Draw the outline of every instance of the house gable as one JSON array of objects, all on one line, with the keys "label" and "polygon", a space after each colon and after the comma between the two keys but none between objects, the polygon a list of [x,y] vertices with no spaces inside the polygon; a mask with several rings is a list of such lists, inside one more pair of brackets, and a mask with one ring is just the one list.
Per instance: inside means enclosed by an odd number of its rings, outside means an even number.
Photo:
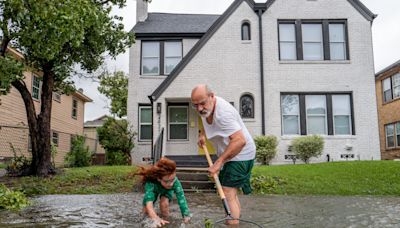
[{"label": "house gable", "polygon": [[248,3],[250,7],[254,9],[256,8],[260,9],[265,8],[264,5],[266,4],[257,4],[252,0],[235,0],[229,7],[215,22],[204,35],[189,52],[181,61],[170,74],[168,78],[163,81],[149,97],[149,99],[153,101],[157,100],[179,74],[185,67],[194,57],[199,51],[217,31],[232,14],[240,6],[242,2]]}]

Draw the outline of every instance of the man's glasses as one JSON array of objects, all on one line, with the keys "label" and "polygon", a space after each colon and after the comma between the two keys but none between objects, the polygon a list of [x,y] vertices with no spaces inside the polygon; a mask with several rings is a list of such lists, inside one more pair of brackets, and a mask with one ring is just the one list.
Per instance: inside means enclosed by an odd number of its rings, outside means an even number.
[{"label": "man's glasses", "polygon": [[192,108],[197,110],[199,106],[200,106],[204,107],[208,102],[209,97],[207,97],[207,98],[200,102],[196,104],[191,103],[193,104],[191,104]]}]

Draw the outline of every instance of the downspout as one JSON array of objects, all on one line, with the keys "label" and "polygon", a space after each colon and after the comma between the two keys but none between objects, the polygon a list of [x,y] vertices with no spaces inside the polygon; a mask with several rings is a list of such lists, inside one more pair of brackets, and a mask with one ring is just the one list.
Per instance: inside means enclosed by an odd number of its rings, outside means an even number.
[{"label": "downspout", "polygon": [[258,9],[259,25],[259,31],[260,55],[260,65],[261,93],[261,100],[262,120],[262,135],[265,135],[265,104],[264,85],[264,76],[263,57],[263,39],[262,32],[263,34],[262,25],[262,17],[263,11],[262,9]]},{"label": "downspout", "polygon": [[154,112],[153,107],[154,109],[154,99],[153,101],[154,97],[152,96],[148,96],[149,99],[151,103],[151,108],[152,112],[151,113],[152,120],[151,127],[152,125],[151,138],[151,154],[153,160],[154,158],[153,159],[154,142],[154,128],[153,130],[154,125],[153,124]]}]

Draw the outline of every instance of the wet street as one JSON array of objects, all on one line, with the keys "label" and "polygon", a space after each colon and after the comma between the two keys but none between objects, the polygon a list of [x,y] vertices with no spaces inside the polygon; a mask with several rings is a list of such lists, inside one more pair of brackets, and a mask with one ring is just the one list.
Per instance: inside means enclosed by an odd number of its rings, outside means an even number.
[{"label": "wet street", "polygon": [[[400,197],[363,197],[291,196],[240,196],[242,211],[242,219],[253,221],[265,227],[400,227]],[[143,218],[141,211],[142,194],[137,193],[128,194],[98,195],[51,195],[32,198],[33,205],[19,212],[0,212],[0,227],[150,227],[149,220]],[[166,227],[204,227],[205,218],[215,221],[224,217],[224,211],[220,200],[216,194],[191,193],[186,195],[193,218],[190,225],[181,224],[181,216],[177,203],[173,201],[171,209],[172,216],[170,220],[171,224]],[[239,227],[256,227],[251,225],[242,223]],[[225,227],[225,225],[218,225],[215,227]]]}]

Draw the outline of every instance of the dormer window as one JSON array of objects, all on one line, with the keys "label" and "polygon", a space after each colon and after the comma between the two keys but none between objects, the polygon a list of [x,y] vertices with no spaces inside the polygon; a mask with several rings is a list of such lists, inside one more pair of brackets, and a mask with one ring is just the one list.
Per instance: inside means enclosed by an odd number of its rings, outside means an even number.
[{"label": "dormer window", "polygon": [[251,40],[250,31],[250,23],[248,22],[243,22],[241,28],[241,36],[242,40]]}]

